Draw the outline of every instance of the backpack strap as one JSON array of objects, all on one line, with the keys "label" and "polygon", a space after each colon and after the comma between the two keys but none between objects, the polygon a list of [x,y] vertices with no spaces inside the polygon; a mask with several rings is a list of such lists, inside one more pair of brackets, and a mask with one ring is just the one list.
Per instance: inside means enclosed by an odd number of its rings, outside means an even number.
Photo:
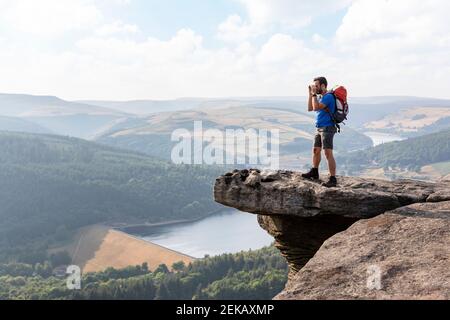
[{"label": "backpack strap", "polygon": [[339,133],[341,132],[341,128],[339,124],[337,123],[336,119],[335,119],[333,114],[328,107],[325,107],[324,110],[329,113],[330,116],[335,126],[338,130],[338,134]]},{"label": "backpack strap", "polygon": [[[324,109],[330,116],[333,122],[339,133],[341,132],[341,127],[337,122],[335,118],[333,113],[332,113],[328,107],[325,107]],[[335,95],[333,90],[332,90],[328,92],[324,95],[329,94],[333,95],[333,96],[335,100],[335,108],[337,108],[337,99],[336,95]]]},{"label": "backpack strap", "polygon": [[341,127],[340,126],[335,119],[333,115],[327,106],[324,110],[329,113],[332,120],[336,128],[338,129],[338,133],[342,132],[341,131]]}]

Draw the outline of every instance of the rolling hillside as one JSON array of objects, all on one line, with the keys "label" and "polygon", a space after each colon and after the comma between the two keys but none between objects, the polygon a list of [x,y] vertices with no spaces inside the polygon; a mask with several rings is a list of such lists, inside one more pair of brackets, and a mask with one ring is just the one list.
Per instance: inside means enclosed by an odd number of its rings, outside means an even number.
[{"label": "rolling hillside", "polygon": [[184,110],[195,108],[203,104],[207,99],[186,98],[186,99],[169,100],[165,101],[149,100],[120,101],[109,101],[87,100],[78,101],[79,103],[102,107],[116,110],[120,112],[124,112],[137,115],[145,115],[162,112],[166,112]]},{"label": "rolling hillside", "polygon": [[[66,101],[53,96],[37,96],[17,94],[0,94],[0,116],[14,117],[31,122],[38,126],[43,128],[49,132],[83,138],[89,138],[104,126],[113,121],[130,115],[116,110],[86,104]],[[16,131],[27,131],[18,126]],[[33,133],[43,133],[40,131],[32,130]]]},{"label": "rolling hillside", "polygon": [[404,169],[409,171],[420,172],[424,166],[431,166],[443,176],[450,173],[447,171],[449,167],[447,163],[450,161],[450,128],[440,132],[418,137],[411,138],[402,141],[383,144],[376,147],[365,150],[340,155],[337,160],[341,164],[348,170],[352,172],[360,172],[368,168],[384,168],[386,171],[398,169]]},{"label": "rolling hillside", "polygon": [[82,103],[66,101],[54,96],[40,96],[21,94],[0,94],[0,114],[3,115],[13,117],[30,117],[53,116],[65,116],[77,114],[96,115],[119,115],[124,116],[126,113],[115,110]]},{"label": "rolling hillside", "polygon": [[0,220],[0,260],[7,259],[11,255],[20,256],[19,246],[23,246],[23,251],[29,259],[34,259],[29,246],[39,246],[33,250],[36,254],[47,246],[41,241],[29,242],[33,239],[47,239],[46,242],[66,239],[70,232],[80,227],[101,222],[156,222],[204,217],[218,208],[211,198],[212,184],[221,169],[186,166],[177,166],[136,153],[128,151],[124,151],[74,138],[67,138],[58,136],[0,132]]},{"label": "rolling hillside", "polygon": [[30,121],[21,118],[15,117],[0,116],[0,131],[23,132],[32,133],[47,134],[52,133],[50,130]]},{"label": "rolling hillside", "polygon": [[436,99],[432,98],[410,97],[394,97],[351,97],[350,95],[349,101],[351,112],[350,118],[352,127],[359,129],[363,132],[367,130],[368,126],[371,127],[373,123],[395,114],[402,113],[404,112],[400,110],[409,110],[417,108],[427,109],[430,108],[450,108],[450,100]]},{"label": "rolling hillside", "polygon": [[[308,153],[308,158],[311,149],[313,136],[315,131],[313,114],[304,113],[299,111],[288,110],[266,107],[248,107],[220,108],[204,108],[185,111],[154,114],[146,117],[132,118],[116,123],[101,135],[97,137],[96,141],[110,145],[137,151],[141,151],[153,156],[159,157],[163,159],[169,159],[173,146],[177,143],[171,141],[171,135],[174,130],[183,128],[193,132],[194,121],[202,121],[204,130],[211,129],[219,129],[222,133],[227,129],[263,129],[267,130],[276,129],[280,130],[280,151],[283,156],[296,155],[303,152]],[[345,126],[342,133],[337,140],[336,150],[356,150],[372,146],[371,139]]]},{"label": "rolling hillside", "polygon": [[450,104],[447,108],[441,107],[427,107],[429,108],[421,107],[408,108],[399,110],[394,113],[385,116],[379,120],[366,123],[364,126],[366,130],[372,130],[384,132],[388,132],[405,136],[417,136],[440,131],[450,127]]},{"label": "rolling hillside", "polygon": [[[89,139],[104,135],[110,128],[119,129],[116,124],[129,126],[130,122],[137,122],[153,114],[172,112],[187,112],[191,110],[209,111],[231,109],[276,110],[296,113],[305,111],[307,98],[303,97],[271,97],[201,98],[187,98],[163,101],[149,100],[123,101],[100,101],[90,100],[69,102],[53,96],[38,96],[14,94],[0,94],[0,116],[17,117],[27,120],[53,133]],[[374,97],[360,98],[350,96],[351,113],[349,126],[363,132],[367,130],[395,133],[400,133],[404,136],[425,134],[441,130],[449,123],[449,117],[435,110],[450,107],[450,101],[430,98],[408,97]],[[404,110],[420,109],[415,112],[411,112],[411,117],[407,117],[399,121],[394,119],[402,116],[395,115]],[[418,120],[424,114],[428,116],[417,128]],[[423,123],[428,124],[432,118],[433,126],[424,127]]]}]

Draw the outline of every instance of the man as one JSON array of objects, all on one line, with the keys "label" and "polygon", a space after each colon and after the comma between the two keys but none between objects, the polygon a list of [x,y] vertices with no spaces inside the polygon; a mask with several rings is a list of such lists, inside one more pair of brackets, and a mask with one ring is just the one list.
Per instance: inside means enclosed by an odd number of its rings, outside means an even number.
[{"label": "man", "polygon": [[336,102],[334,96],[327,92],[328,83],[326,78],[322,77],[319,77],[314,80],[314,85],[309,86],[309,91],[308,112],[316,111],[317,115],[316,120],[317,134],[315,135],[313,153],[313,167],[308,173],[301,175],[305,178],[310,179],[319,179],[319,168],[321,160],[321,154],[323,148],[328,165],[330,176],[328,182],[321,184],[326,187],[337,187],[336,170],[336,162],[333,153],[333,143],[334,137],[337,132],[336,126],[331,115],[335,112],[336,106]]}]

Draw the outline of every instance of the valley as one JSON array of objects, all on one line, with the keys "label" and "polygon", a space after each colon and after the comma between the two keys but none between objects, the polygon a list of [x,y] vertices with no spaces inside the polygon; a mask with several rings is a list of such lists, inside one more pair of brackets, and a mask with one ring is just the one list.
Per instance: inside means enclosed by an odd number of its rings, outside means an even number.
[{"label": "valley", "polygon": [[[194,122],[201,121],[205,130],[250,129],[280,129],[281,168],[303,171],[309,169],[312,139],[315,132],[314,114],[305,112],[304,97],[279,98],[182,99],[171,101],[134,101],[130,102],[90,101],[68,102],[55,97],[41,97],[22,95],[0,95],[0,199],[3,205],[0,209],[0,273],[15,274],[10,268],[24,268],[40,275],[46,280],[38,285],[55,285],[51,270],[69,263],[79,265],[87,276],[102,279],[116,272],[131,272],[133,281],[167,272],[167,281],[177,273],[173,266],[183,267],[186,274],[191,274],[191,265],[201,264],[227,254],[237,255],[250,249],[265,252],[262,247],[270,245],[272,239],[258,227],[253,217],[237,213],[217,214],[219,206],[212,201],[211,192],[215,178],[227,169],[222,166],[199,166],[175,165],[170,162],[170,154],[174,144],[170,137],[174,130],[182,128],[192,131]],[[340,174],[388,179],[444,180],[450,178],[448,123],[449,101],[406,97],[382,97],[378,98],[355,98],[350,120],[336,140],[336,151]],[[196,295],[211,297],[224,293],[215,286],[221,285],[234,287],[249,273],[268,284],[274,276],[278,285],[284,285],[286,273],[282,264],[271,266],[271,276],[267,279],[260,269],[217,278]],[[37,280],[29,275],[29,271],[19,271],[26,275],[31,287]],[[87,297],[103,293],[93,290],[82,293]],[[191,298],[196,292],[191,288],[186,297]],[[26,283],[24,294],[33,292]],[[159,296],[169,295],[160,291]]]}]

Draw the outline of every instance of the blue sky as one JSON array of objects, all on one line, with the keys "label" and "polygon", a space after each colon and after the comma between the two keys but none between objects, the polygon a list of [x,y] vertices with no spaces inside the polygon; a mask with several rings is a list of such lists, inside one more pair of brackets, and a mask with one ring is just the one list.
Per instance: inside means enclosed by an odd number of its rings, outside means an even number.
[{"label": "blue sky", "polygon": [[[112,13],[120,17],[126,21],[131,21],[140,26],[144,34],[166,40],[170,39],[177,31],[183,28],[189,28],[204,36],[206,45],[211,46],[221,46],[224,44],[216,39],[217,26],[222,22],[230,15],[237,14],[248,19],[248,15],[244,7],[239,1],[227,0],[167,0],[163,1],[157,0],[134,0],[130,4],[126,11],[121,8],[113,7]],[[310,25],[300,29],[295,29],[289,30],[289,34],[295,35],[309,42],[312,35],[318,31],[325,37],[331,37],[339,26],[348,8],[344,8],[326,15],[318,20],[314,20]]]},{"label": "blue sky", "polygon": [[131,21],[139,25],[145,34],[163,39],[168,39],[180,29],[185,28],[190,28],[203,35],[209,40],[213,39],[218,25],[225,20],[228,15],[235,13],[246,15],[242,6],[236,2],[227,0],[216,0],[212,1],[202,0],[167,0],[163,1],[157,0],[141,0],[132,2],[127,10],[122,13],[118,9],[115,13],[122,16],[124,20]]},{"label": "blue sky", "polygon": [[[163,1],[157,0],[133,0],[129,5],[125,11],[122,7],[106,7],[106,10],[111,10],[111,14],[120,17],[126,21],[131,21],[139,26],[145,35],[150,36],[157,37],[164,40],[168,40],[179,30],[185,28],[191,29],[204,36],[205,45],[215,47],[223,46],[222,42],[217,40],[217,26],[221,23],[229,16],[233,14],[237,14],[247,19],[249,18],[245,8],[239,1],[231,0],[167,0]],[[288,33],[303,39],[309,43],[313,34],[318,32],[325,37],[332,37],[341,23],[347,11],[347,7],[329,13],[301,29],[288,29]],[[263,41],[264,37],[260,37],[258,41]],[[280,28],[275,28],[276,31],[281,31]]]},{"label": "blue sky", "polygon": [[7,92],[56,95],[68,99],[170,99],[182,97],[275,96],[304,96],[308,83],[317,75],[326,75],[332,84],[345,84],[353,96],[396,95],[414,95],[450,98],[448,87],[450,80],[450,29],[445,12],[450,11],[450,2],[445,0],[314,0],[93,0],[0,0],[0,68],[4,77],[0,77],[0,91]]}]

